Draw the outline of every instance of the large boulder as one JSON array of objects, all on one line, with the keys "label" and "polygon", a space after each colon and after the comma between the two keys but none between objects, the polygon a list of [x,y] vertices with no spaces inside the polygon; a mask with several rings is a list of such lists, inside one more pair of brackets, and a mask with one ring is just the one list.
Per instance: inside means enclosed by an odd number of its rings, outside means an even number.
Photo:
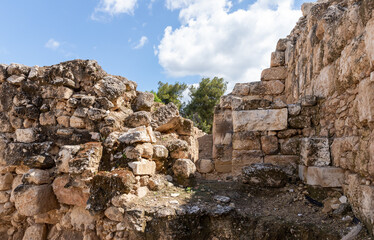
[{"label": "large boulder", "polygon": [[195,171],[196,173],[196,167],[194,163],[189,159],[177,159],[174,164],[173,166],[173,170],[174,174],[177,178],[181,178],[186,179],[194,177]]},{"label": "large boulder", "polygon": [[138,95],[136,99],[135,98],[134,110],[137,111],[150,111],[154,103],[154,97],[153,93],[147,92],[138,92]]},{"label": "large boulder", "polygon": [[167,144],[167,148],[170,154],[171,158],[177,159],[181,159],[189,157],[188,156],[188,144],[186,141],[178,139],[176,139],[169,141]]}]

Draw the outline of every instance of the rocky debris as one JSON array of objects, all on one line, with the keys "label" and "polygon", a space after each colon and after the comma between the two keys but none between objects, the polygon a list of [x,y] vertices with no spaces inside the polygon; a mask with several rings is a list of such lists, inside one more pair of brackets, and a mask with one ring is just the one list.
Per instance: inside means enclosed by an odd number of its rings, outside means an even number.
[{"label": "rocky debris", "polygon": [[138,92],[137,98],[135,99],[134,110],[137,111],[150,111],[154,102],[154,97],[153,93],[145,92]]},{"label": "rocky debris", "polygon": [[288,181],[288,176],[281,167],[275,165],[269,164],[253,164],[243,168],[243,182],[252,186],[259,187],[281,187],[285,186]]}]

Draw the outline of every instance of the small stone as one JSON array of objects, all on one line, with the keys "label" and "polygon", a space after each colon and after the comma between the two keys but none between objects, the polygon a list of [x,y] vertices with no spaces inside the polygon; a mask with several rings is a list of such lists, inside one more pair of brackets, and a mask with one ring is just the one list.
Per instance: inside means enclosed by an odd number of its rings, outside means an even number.
[{"label": "small stone", "polygon": [[158,160],[166,159],[168,157],[169,153],[166,147],[162,145],[153,145],[153,159]]},{"label": "small stone", "polygon": [[257,163],[243,168],[243,183],[249,184],[253,186],[262,187],[281,187],[285,186],[288,180],[288,176],[281,167],[270,164],[262,163]]},{"label": "small stone", "polygon": [[139,187],[136,191],[136,195],[140,198],[142,198],[146,196],[148,194],[149,190],[146,186],[142,186],[144,187]]},{"label": "small stone", "polygon": [[47,238],[47,228],[45,224],[35,224],[27,228],[23,237],[23,240],[43,240]]},{"label": "small stone", "polygon": [[50,175],[48,171],[37,169],[31,169],[27,172],[29,173],[24,174],[23,177],[22,181],[25,182],[38,185],[50,183],[51,181]]},{"label": "small stone", "polygon": [[301,110],[301,105],[299,104],[289,104],[288,107],[288,113],[292,116],[296,116],[300,114]]},{"label": "small stone", "polygon": [[346,196],[341,196],[339,199],[340,202],[344,204],[345,202],[346,204],[348,200]]},{"label": "small stone", "polygon": [[17,129],[15,133],[16,133],[16,136],[17,142],[30,143],[35,141],[36,139],[36,134],[33,128],[29,128],[27,129]]},{"label": "small stone", "polygon": [[11,84],[18,86],[20,86],[23,81],[25,80],[25,76],[21,76],[13,75],[14,76],[9,76],[11,77],[7,78],[7,81]]},{"label": "small stone", "polygon": [[170,156],[175,159],[188,157],[188,144],[186,141],[178,139],[174,139],[176,140],[169,141],[167,144],[167,148],[169,151]]},{"label": "small stone", "polygon": [[70,119],[70,126],[74,128],[77,128],[82,129],[86,127],[86,125],[84,119],[79,117],[73,116]]},{"label": "small stone", "polygon": [[171,197],[177,197],[181,194],[177,193],[171,193],[171,195],[170,193]]},{"label": "small stone", "polygon": [[40,124],[44,126],[47,125],[55,125],[56,123],[56,121],[55,116],[53,112],[44,112],[46,113],[41,113],[39,119]]},{"label": "small stone", "polygon": [[135,111],[150,111],[154,103],[154,97],[153,93],[145,92],[138,92],[138,95],[135,101],[135,106],[134,104]]},{"label": "small stone", "polygon": [[119,207],[110,207],[105,210],[104,215],[111,220],[114,221],[120,222],[123,221],[124,217],[124,209]]},{"label": "small stone", "polygon": [[201,173],[209,173],[214,171],[214,162],[210,159],[201,159],[200,161],[199,159],[196,165],[197,165],[197,170]]},{"label": "small stone", "polygon": [[9,190],[12,188],[13,176],[11,173],[7,173],[3,175],[0,175],[0,191]]},{"label": "small stone", "polygon": [[232,200],[230,198],[226,196],[216,195],[215,197],[214,195],[214,200],[218,202],[224,203],[228,203]]},{"label": "small stone", "polygon": [[148,160],[143,159],[140,161],[132,162],[128,163],[129,167],[132,169],[134,174],[137,175],[154,175],[156,170],[156,163],[152,161],[148,161]]}]

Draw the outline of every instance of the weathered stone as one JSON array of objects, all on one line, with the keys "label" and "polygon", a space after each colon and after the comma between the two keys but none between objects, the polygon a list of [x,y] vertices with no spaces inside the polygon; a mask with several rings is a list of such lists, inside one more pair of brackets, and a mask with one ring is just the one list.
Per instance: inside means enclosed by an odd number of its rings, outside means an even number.
[{"label": "weathered stone", "polygon": [[54,181],[52,187],[53,185],[53,190],[59,202],[65,204],[69,205],[82,206],[86,206],[87,201],[89,197],[89,193],[88,188],[84,188],[72,186],[70,184],[72,180],[68,175],[62,175],[64,176],[57,177]]},{"label": "weathered stone", "polygon": [[41,113],[39,119],[40,124],[44,126],[46,125],[46,126],[50,125],[54,125],[56,124],[56,120],[55,116],[53,112],[47,112],[45,113]]},{"label": "weathered stone", "polygon": [[42,97],[46,99],[63,99],[67,100],[68,99],[73,95],[74,91],[71,89],[66,87],[60,86],[56,88],[57,87],[52,86],[48,86],[42,89]]},{"label": "weathered stone", "polygon": [[7,68],[7,73],[10,75],[28,75],[30,70],[30,67],[22,64],[15,63],[11,63]]},{"label": "weathered stone", "polygon": [[153,145],[153,159],[158,160],[164,159],[168,157],[169,153],[166,147],[162,145]]},{"label": "weathered stone", "polygon": [[187,179],[188,178],[194,177],[194,175],[196,171],[196,167],[194,163],[191,160],[187,159],[177,159],[173,165],[173,171],[175,176],[181,178]]},{"label": "weathered stone", "polygon": [[134,174],[137,175],[154,175],[156,170],[156,163],[152,161],[144,160],[146,159],[141,159],[141,161],[132,162],[128,163],[129,167],[132,169]]},{"label": "weathered stone", "polygon": [[156,130],[162,133],[166,133],[175,132],[179,135],[186,135],[190,136],[194,134],[194,126],[192,121],[188,119],[184,119],[184,118],[178,116],[178,117],[171,118],[168,122],[164,124],[159,126]]},{"label": "weathered stone", "polygon": [[286,155],[299,155],[300,153],[300,139],[298,138],[291,138],[287,139],[282,139],[278,142],[280,142],[280,153]]},{"label": "weathered stone", "polygon": [[177,106],[173,103],[169,103],[166,105],[164,105],[155,110],[152,114],[152,127],[153,125],[155,129],[156,128],[161,125],[165,124],[168,122],[173,118],[179,116],[179,112]]},{"label": "weathered stone", "polygon": [[39,223],[44,224],[44,223],[54,225],[60,222],[61,218],[63,217],[63,213],[59,211],[56,209],[53,210],[49,211],[45,213],[39,214],[34,216],[35,222],[36,223],[41,224]]},{"label": "weathered stone", "polygon": [[3,204],[9,201],[10,197],[10,193],[9,195],[8,191],[0,191],[0,204]]},{"label": "weathered stone", "polygon": [[299,104],[289,104],[288,107],[288,111],[289,115],[294,116],[296,116],[300,114],[301,110],[301,105]]},{"label": "weathered stone", "polygon": [[290,166],[296,169],[296,165],[299,161],[299,156],[293,155],[268,155],[264,157],[264,163],[269,163],[274,165],[283,166]]},{"label": "weathered stone", "polygon": [[234,150],[261,150],[260,137],[258,133],[259,132],[248,131],[250,132],[247,131],[243,132],[237,132],[233,134],[232,141],[232,146]]},{"label": "weathered stone", "polygon": [[149,126],[151,122],[151,115],[149,112],[143,111],[138,111],[140,112],[136,112],[128,117],[127,117],[125,121],[125,125],[131,128],[134,128],[142,126]]},{"label": "weathered stone", "polygon": [[95,121],[99,121],[106,117],[109,114],[106,111],[106,110],[95,108],[91,108],[87,111],[87,115],[90,120]]},{"label": "weathered stone", "polygon": [[277,51],[285,51],[287,48],[287,43],[289,40],[285,38],[281,39],[279,39],[277,43],[276,50]]},{"label": "weathered stone", "polygon": [[137,111],[150,111],[153,105],[154,101],[154,97],[153,93],[147,92],[138,92],[138,95],[136,99],[135,98],[134,110]]},{"label": "weathered stone", "polygon": [[47,228],[45,224],[34,224],[27,228],[23,237],[23,240],[43,240],[47,239]]},{"label": "weathered stone", "polygon": [[32,128],[29,128],[25,129],[17,129],[15,133],[16,133],[16,136],[17,142],[30,143],[35,141],[37,137],[36,134],[35,130]]},{"label": "weathered stone", "polygon": [[116,170],[109,172],[100,172],[96,175],[92,179],[90,191],[90,195],[89,199],[87,203],[87,209],[91,212],[95,213],[103,211],[107,208],[107,205],[111,199],[115,196],[123,194],[128,194],[136,181],[134,176],[131,171],[123,170]]},{"label": "weathered stone", "polygon": [[311,117],[307,116],[304,116],[300,115],[298,116],[293,116],[288,118],[288,123],[291,128],[300,129],[307,128],[311,126]]},{"label": "weathered stone", "polygon": [[79,145],[66,145],[62,147],[61,148],[59,152],[58,157],[56,161],[57,168],[59,172],[68,173],[69,171],[69,161],[73,159],[81,148],[81,146]]},{"label": "weathered stone", "polygon": [[264,69],[262,72],[261,76],[261,80],[265,81],[272,80],[283,80],[287,78],[287,68],[285,67],[274,67],[272,68]]},{"label": "weathered stone", "polygon": [[244,168],[243,169],[243,182],[251,185],[257,187],[281,187],[285,186],[288,181],[288,177],[281,167],[276,166],[269,164],[259,163],[261,164],[253,164]]},{"label": "weathered stone", "polygon": [[11,84],[18,86],[20,86],[23,81],[25,80],[25,76],[20,76],[15,75],[11,76],[7,78],[7,82],[9,82]]},{"label": "weathered stone", "polygon": [[237,111],[244,110],[249,110],[264,109],[268,109],[273,108],[273,102],[269,100],[265,99],[251,99],[249,100],[243,99],[240,104],[235,108],[232,109]]},{"label": "weathered stone", "polygon": [[19,165],[23,164],[31,168],[40,168],[44,169],[54,167],[55,163],[51,156],[48,154],[51,148],[52,142],[44,142],[42,143],[9,143],[4,156],[5,160],[8,165]]},{"label": "weathered stone", "polygon": [[309,185],[316,185],[324,187],[341,187],[344,183],[344,170],[340,168],[332,167],[299,167],[299,175],[300,179],[301,179]]},{"label": "weathered stone", "polygon": [[79,117],[73,116],[72,116],[69,123],[71,127],[76,128],[82,129],[86,127],[86,124],[84,119]]},{"label": "weathered stone", "polygon": [[[82,174],[83,176],[87,176],[92,175],[98,172],[98,170],[103,150],[101,143],[97,142],[89,142],[80,146],[81,147],[77,154],[73,159],[69,159],[68,161],[69,171],[70,174]],[[61,164],[65,164],[67,163],[63,163]]]},{"label": "weathered stone", "polygon": [[88,108],[94,105],[96,97],[95,99],[95,96],[85,96],[81,98],[81,104],[83,107],[87,107]]},{"label": "weathered stone", "polygon": [[288,113],[286,108],[282,109],[272,110],[262,110],[240,111],[233,111],[233,124],[234,132],[249,131],[262,131],[283,130],[287,128],[287,117]]},{"label": "weathered stone", "polygon": [[31,216],[47,212],[54,209],[58,208],[58,203],[52,189],[51,185],[19,185],[14,191],[15,205],[20,214],[27,216]]},{"label": "weathered stone", "polygon": [[[154,134],[152,130],[143,126],[137,128],[131,129],[127,132],[121,135],[118,139],[120,142],[128,144],[140,143],[149,142],[155,142],[151,140],[154,137],[150,136]],[[149,134],[150,132],[151,134],[151,135]]]},{"label": "weathered stone", "polygon": [[136,191],[136,196],[140,198],[141,198],[145,197],[148,193],[149,191],[148,187],[144,186],[140,187],[138,187]]},{"label": "weathered stone", "polygon": [[148,159],[152,158],[153,154],[153,145],[150,143],[142,143],[144,144],[140,144],[135,147],[135,149],[136,149],[140,152],[140,156],[144,158]]},{"label": "weathered stone", "polygon": [[43,184],[49,184],[51,181],[50,174],[48,171],[37,169],[30,169],[27,173],[23,175],[22,181],[25,183],[40,185]]},{"label": "weathered stone", "polygon": [[365,121],[369,122],[373,122],[374,120],[374,107],[372,103],[374,102],[374,82],[371,82],[369,78],[360,81],[358,89],[357,102],[360,123]]},{"label": "weathered stone", "polygon": [[0,191],[7,190],[11,189],[12,188],[13,176],[11,173],[6,173],[2,175],[0,175]]},{"label": "weathered stone", "polygon": [[308,95],[304,97],[301,100],[301,105],[302,107],[306,107],[315,106],[317,104],[317,100],[316,96],[312,95]]},{"label": "weathered stone", "polygon": [[285,64],[285,55],[284,51],[275,51],[277,52],[272,52],[271,57],[271,62],[270,66],[273,67],[277,67],[286,65]]},{"label": "weathered stone", "polygon": [[70,127],[70,117],[68,116],[61,116],[57,117],[57,123],[61,125],[66,128]]},{"label": "weathered stone", "polygon": [[167,144],[167,148],[171,157],[175,159],[185,158],[188,157],[188,146],[187,142],[179,139],[174,139],[176,140],[169,141]]},{"label": "weathered stone", "polygon": [[210,159],[200,159],[196,164],[198,172],[203,173],[209,173],[213,171],[215,167],[214,166],[214,162]]},{"label": "weathered stone", "polygon": [[275,136],[262,136],[261,139],[261,143],[262,151],[266,154],[274,154],[278,153],[279,149],[278,144],[278,138]]},{"label": "weathered stone", "polygon": [[241,169],[243,166],[247,166],[256,163],[262,163],[263,161],[263,154],[261,151],[255,150],[234,150],[232,154],[232,162],[233,166],[238,167]]},{"label": "weathered stone", "polygon": [[300,144],[300,155],[301,159],[300,159],[302,163],[307,166],[327,166],[331,163],[329,147],[329,143],[327,138],[302,138]]},{"label": "weathered stone", "polygon": [[105,210],[104,215],[111,220],[114,221],[120,222],[123,221],[124,217],[124,210],[123,208],[115,207],[110,207]]},{"label": "weathered stone", "polygon": [[126,83],[127,79],[123,80],[121,80],[115,77],[111,76],[106,76],[95,84],[94,86],[94,90],[96,94],[100,97],[105,97],[111,101],[113,101],[121,96],[126,92],[127,88]]}]

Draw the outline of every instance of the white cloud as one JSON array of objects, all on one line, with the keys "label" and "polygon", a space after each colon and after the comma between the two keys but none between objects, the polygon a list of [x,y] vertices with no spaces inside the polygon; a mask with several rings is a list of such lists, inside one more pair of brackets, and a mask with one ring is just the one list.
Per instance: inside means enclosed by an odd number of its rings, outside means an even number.
[{"label": "white cloud", "polygon": [[50,39],[45,43],[45,47],[53,50],[57,50],[60,46],[60,42],[56,41],[56,40],[52,38]]},{"label": "white cloud", "polygon": [[228,90],[233,88],[235,82],[247,82],[260,80],[261,69],[268,67],[270,62],[270,53],[274,51],[277,40],[288,35],[301,15],[301,11],[292,9],[294,0],[258,0],[247,8],[234,11],[229,11],[232,5],[231,1],[225,0],[166,0],[166,7],[171,10],[179,9],[179,19],[182,25],[176,30],[169,26],[164,31],[164,35],[158,47],[158,54],[159,62],[168,75],[175,77],[198,75],[205,77],[222,77],[229,82]]},{"label": "white cloud", "polygon": [[96,20],[105,20],[108,16],[112,17],[116,15],[124,13],[132,15],[136,6],[137,2],[137,0],[100,0],[99,4],[98,5],[95,9],[93,14],[91,15],[91,19]]},{"label": "white cloud", "polygon": [[148,42],[148,38],[146,36],[142,36],[139,41],[138,44],[133,48],[136,49],[140,49]]}]

